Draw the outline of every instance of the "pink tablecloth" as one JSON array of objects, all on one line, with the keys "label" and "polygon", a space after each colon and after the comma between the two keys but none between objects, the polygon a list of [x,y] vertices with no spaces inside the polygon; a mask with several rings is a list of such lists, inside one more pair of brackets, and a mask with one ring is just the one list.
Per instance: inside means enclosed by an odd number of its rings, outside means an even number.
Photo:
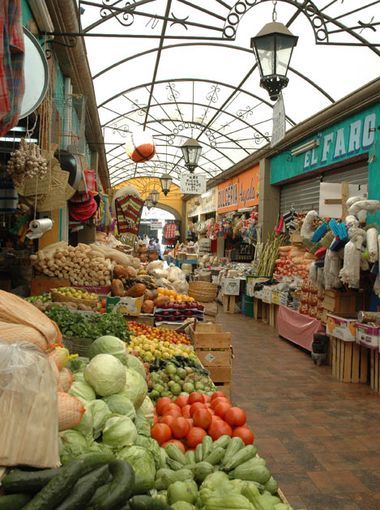
[{"label": "pink tablecloth", "polygon": [[323,329],[322,323],[318,320],[305,315],[303,315],[298,312],[284,306],[280,306],[277,318],[277,327],[279,335],[284,338],[297,344],[310,351],[312,350],[313,335]]}]

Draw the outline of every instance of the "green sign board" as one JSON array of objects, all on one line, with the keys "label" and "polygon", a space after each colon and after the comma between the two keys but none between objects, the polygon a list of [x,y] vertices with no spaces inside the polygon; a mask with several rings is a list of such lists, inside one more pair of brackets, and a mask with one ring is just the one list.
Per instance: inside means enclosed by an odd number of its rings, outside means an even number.
[{"label": "green sign board", "polygon": [[301,143],[314,142],[316,146],[297,155],[291,153],[300,146],[300,143],[271,159],[271,184],[278,184],[305,174],[333,165],[362,154],[374,152],[376,144],[375,143],[380,133],[377,129],[380,123],[380,105],[376,105],[324,130],[305,140]]}]

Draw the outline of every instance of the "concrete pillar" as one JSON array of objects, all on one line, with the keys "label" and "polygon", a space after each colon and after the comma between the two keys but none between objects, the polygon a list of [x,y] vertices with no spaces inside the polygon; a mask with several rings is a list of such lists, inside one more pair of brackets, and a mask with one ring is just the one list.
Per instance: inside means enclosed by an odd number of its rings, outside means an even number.
[{"label": "concrete pillar", "polygon": [[266,159],[260,160],[259,171],[259,226],[261,227],[262,235],[262,240],[265,241],[272,232],[278,221],[280,206],[280,188],[270,184],[270,161]]}]

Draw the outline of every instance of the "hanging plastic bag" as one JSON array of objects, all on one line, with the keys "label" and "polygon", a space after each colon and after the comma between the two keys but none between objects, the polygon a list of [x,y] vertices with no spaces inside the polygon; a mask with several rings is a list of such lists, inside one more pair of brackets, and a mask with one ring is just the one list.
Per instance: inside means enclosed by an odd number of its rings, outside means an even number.
[{"label": "hanging plastic bag", "polygon": [[57,467],[59,463],[58,438],[57,380],[47,356],[30,343],[17,343],[9,344],[0,342],[0,414],[1,418],[0,437],[0,466],[7,466],[24,465],[43,468]]}]

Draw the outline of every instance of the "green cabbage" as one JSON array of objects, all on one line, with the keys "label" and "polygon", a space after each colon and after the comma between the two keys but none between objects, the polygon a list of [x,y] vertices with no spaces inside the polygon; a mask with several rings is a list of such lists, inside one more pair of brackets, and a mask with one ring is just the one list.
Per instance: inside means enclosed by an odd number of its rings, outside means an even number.
[{"label": "green cabbage", "polygon": [[94,358],[97,354],[108,354],[112,355],[120,360],[124,364],[126,364],[126,343],[114,336],[108,335],[97,338],[90,346],[89,350],[89,354],[90,358]]},{"label": "green cabbage", "polygon": [[150,425],[153,425],[154,416],[154,412],[155,408],[154,405],[149,397],[150,396],[146,396],[142,404],[139,409],[143,414],[148,421],[149,421]]},{"label": "green cabbage", "polygon": [[62,463],[66,463],[87,453],[90,451],[90,446],[86,438],[78,431],[69,429],[59,433],[59,450],[61,461]]},{"label": "green cabbage", "polygon": [[89,362],[89,358],[85,357],[77,356],[77,357],[70,359],[70,360],[67,366],[75,375],[78,372],[83,372],[83,371]]},{"label": "green cabbage", "polygon": [[191,504],[195,504],[197,500],[198,496],[198,488],[196,483],[192,480],[188,480],[184,481],[177,481],[172,484],[168,487],[167,494],[167,500],[170,505],[180,501],[184,501]]},{"label": "green cabbage", "polygon": [[121,394],[115,394],[105,398],[104,399],[112,413],[115,413],[119,415],[123,415],[127,416],[133,420],[135,420],[136,416],[136,412],[133,404],[130,399],[128,399],[125,395]]},{"label": "green cabbage", "polygon": [[141,406],[147,394],[148,388],[145,379],[137,372],[133,369],[125,368],[126,382],[123,390],[120,390],[120,393],[124,395],[132,401],[134,405],[136,410]]},{"label": "green cabbage", "polygon": [[102,437],[103,443],[114,448],[124,448],[122,447],[133,445],[137,437],[137,431],[135,426],[132,420],[125,416],[116,416],[108,419],[103,430],[103,434]]},{"label": "green cabbage", "polygon": [[150,423],[145,417],[143,413],[142,413],[140,409],[138,409],[136,413],[135,424],[137,430],[139,434],[149,437],[150,437],[151,424]]},{"label": "green cabbage", "polygon": [[93,418],[93,433],[95,439],[100,436],[103,429],[107,421],[112,415],[112,414],[106,403],[102,400],[95,400],[86,404],[87,409],[91,411]]},{"label": "green cabbage", "polygon": [[133,446],[124,448],[118,453],[117,457],[128,462],[132,467],[135,473],[135,482],[134,493],[145,493],[154,487],[155,478],[156,474],[155,463],[151,452],[140,446]]},{"label": "green cabbage", "polygon": [[83,381],[84,382],[75,380],[72,384],[68,392],[71,395],[76,397],[82,401],[82,402],[91,401],[96,399],[96,395],[93,389],[90,385]]},{"label": "green cabbage", "polygon": [[155,463],[155,466],[157,470],[166,466],[166,459],[162,460],[161,450],[163,450],[155,439],[148,437],[144,435],[138,435],[134,445],[139,446],[144,448],[149,451],[152,455]]},{"label": "green cabbage", "polygon": [[146,371],[144,365],[140,359],[130,354],[127,354],[126,359],[126,363],[127,367],[134,370],[140,374],[145,380],[146,377]]},{"label": "green cabbage", "polygon": [[85,403],[85,408],[86,408],[85,412],[82,417],[80,424],[77,426],[73,429],[81,433],[87,440],[88,441],[93,439],[94,420],[91,408],[86,404]]},{"label": "green cabbage", "polygon": [[97,394],[104,397],[121,392],[126,384],[126,375],[124,365],[116,358],[109,354],[98,354],[89,363],[85,370],[85,379],[94,389]]}]

